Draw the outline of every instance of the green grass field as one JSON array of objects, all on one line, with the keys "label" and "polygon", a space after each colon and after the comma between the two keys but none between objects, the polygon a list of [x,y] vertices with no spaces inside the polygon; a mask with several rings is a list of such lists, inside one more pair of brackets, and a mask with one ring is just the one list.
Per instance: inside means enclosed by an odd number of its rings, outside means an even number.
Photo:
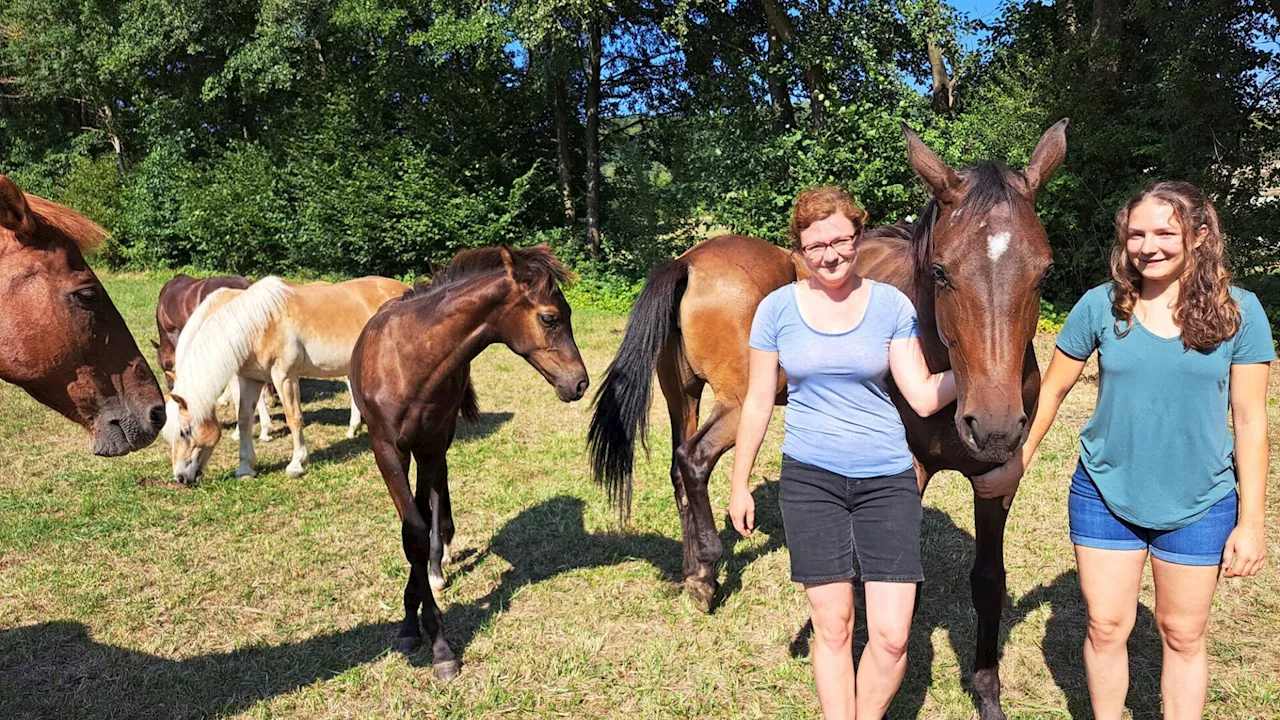
[{"label": "green grass field", "polygon": [[[449,686],[433,681],[429,650],[408,658],[390,651],[407,571],[393,509],[367,447],[367,434],[344,440],[348,396],[341,382],[304,382],[311,471],[297,482],[283,476],[290,449],[279,407],[275,407],[275,440],[259,448],[259,478],[235,480],[235,446],[224,438],[200,488],[174,485],[164,442],[122,459],[93,458],[83,433],[8,385],[0,391],[0,718],[152,718],[231,717],[384,718],[611,717],[626,718],[819,717],[807,658],[806,608],[801,591],[787,580],[787,555],[776,502],[780,412],[755,477],[759,531],[745,542],[726,529],[722,600],[714,615],[700,615],[678,590],[679,526],[667,475],[669,446],[664,407],[653,406],[652,462],[640,461],[634,522],[621,531],[603,492],[589,478],[584,443],[589,404],[561,404],[537,373],[504,347],[493,347],[473,364],[484,422],[464,429],[451,454],[451,484],[458,527],[449,587],[439,595],[453,646],[463,652],[463,674]],[[1074,391],[1014,505],[1007,536],[1008,585],[1002,671],[1005,710],[1011,718],[1090,717],[1081,661],[1084,615],[1066,528],[1066,492],[1077,432],[1092,407],[1095,386],[1087,379]],[[972,718],[977,715],[966,685],[972,662],[974,622],[967,581],[973,553],[970,490],[958,475],[937,476],[925,497],[925,589],[910,648],[910,670],[891,717]],[[1280,503],[1268,504],[1271,564],[1257,580],[1224,580],[1215,602],[1211,633],[1210,718],[1280,718]],[[1132,717],[1158,717],[1159,648],[1148,578],[1132,646]],[[160,276],[110,276],[107,287],[148,355]],[[621,340],[625,317],[578,311],[574,328],[594,383]],[[1273,489],[1280,465],[1280,381],[1272,380]],[[713,479],[712,504],[723,514],[728,497],[726,457]]]}]

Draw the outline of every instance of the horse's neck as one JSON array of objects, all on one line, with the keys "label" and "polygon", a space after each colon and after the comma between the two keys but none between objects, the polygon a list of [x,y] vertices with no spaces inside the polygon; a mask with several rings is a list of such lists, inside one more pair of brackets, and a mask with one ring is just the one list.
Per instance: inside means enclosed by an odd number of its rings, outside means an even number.
[{"label": "horse's neck", "polygon": [[[427,330],[434,335],[440,346],[449,348],[442,358],[433,359],[439,371],[432,373],[444,378],[472,360],[488,346],[500,340],[494,327],[495,315],[504,304],[511,289],[509,280],[503,276],[487,277],[465,282],[457,291],[459,296],[452,299],[446,297],[435,303],[425,303],[416,308],[420,320],[431,329]],[[456,292],[452,289],[443,292]]]},{"label": "horse's neck", "polygon": [[936,315],[933,288],[917,281],[910,297],[916,309],[919,333],[924,354],[931,372],[939,372],[951,368],[949,353],[937,330]]}]

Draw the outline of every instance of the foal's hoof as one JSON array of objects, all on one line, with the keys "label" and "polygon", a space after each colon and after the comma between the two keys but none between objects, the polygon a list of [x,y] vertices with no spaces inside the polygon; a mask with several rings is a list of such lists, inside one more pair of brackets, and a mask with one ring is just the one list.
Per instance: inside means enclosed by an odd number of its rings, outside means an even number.
[{"label": "foal's hoof", "polygon": [[305,472],[305,468],[299,464],[291,464],[286,469],[285,473],[288,478],[293,479],[297,479],[303,476]]},{"label": "foal's hoof", "polygon": [[684,582],[686,593],[697,610],[705,614],[709,614],[713,608],[714,599],[718,584],[713,581],[709,583],[691,577],[686,578]]},{"label": "foal's hoof", "polygon": [[429,573],[429,585],[433,591],[442,591],[447,585],[447,579],[442,575],[437,575]]},{"label": "foal's hoof", "polygon": [[392,644],[393,649],[404,654],[412,654],[421,646],[422,640],[421,636],[398,636],[393,639]]},{"label": "foal's hoof", "polygon": [[236,473],[236,478],[251,478],[256,477],[256,470],[252,468],[239,468]]},{"label": "foal's hoof", "polygon": [[451,660],[433,664],[433,669],[436,676],[439,680],[446,682],[453,680],[459,675],[461,667],[459,661],[455,660]]},{"label": "foal's hoof", "polygon": [[266,443],[270,442],[272,436],[269,433],[265,432],[259,435],[258,439],[260,443]]}]

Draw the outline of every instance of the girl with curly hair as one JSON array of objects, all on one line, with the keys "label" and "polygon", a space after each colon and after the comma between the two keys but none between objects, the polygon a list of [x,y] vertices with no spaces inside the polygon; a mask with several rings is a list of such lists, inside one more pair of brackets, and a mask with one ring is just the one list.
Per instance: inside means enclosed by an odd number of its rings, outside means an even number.
[{"label": "girl with curly hair", "polygon": [[[1089,621],[1083,655],[1093,711],[1100,720],[1121,718],[1128,688],[1127,640],[1135,622],[1142,572],[1150,554],[1155,588],[1155,618],[1163,642],[1162,693],[1165,718],[1201,718],[1208,683],[1207,631],[1210,608],[1220,572],[1229,577],[1253,577],[1265,563],[1264,510],[1269,457],[1265,400],[1270,362],[1276,358],[1268,320],[1256,296],[1230,284],[1217,210],[1201,189],[1184,182],[1160,182],[1144,188],[1117,213],[1110,282],[1088,291],[1070,312],[1042,383],[1037,414],[1020,456],[974,481],[981,497],[1004,497],[1007,507],[1022,475],[1091,354],[1098,352],[1099,377],[1097,407],[1081,433],[1080,459],[1069,492],[1068,517]],[[1228,411],[1235,427],[1234,440],[1228,425]]]}]

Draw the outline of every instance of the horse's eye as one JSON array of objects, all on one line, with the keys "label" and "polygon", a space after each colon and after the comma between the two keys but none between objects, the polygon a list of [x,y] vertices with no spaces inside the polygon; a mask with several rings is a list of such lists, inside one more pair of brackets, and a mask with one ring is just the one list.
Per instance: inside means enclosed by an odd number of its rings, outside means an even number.
[{"label": "horse's eye", "polygon": [[72,301],[76,304],[87,309],[94,308],[100,296],[95,286],[85,286],[72,291],[70,294]]},{"label": "horse's eye", "polygon": [[935,282],[941,287],[945,288],[950,286],[950,282],[949,277],[945,269],[940,265],[936,263],[932,265],[932,272]]},{"label": "horse's eye", "polygon": [[1037,290],[1042,290],[1051,274],[1053,273],[1055,267],[1052,263],[1047,266],[1040,279],[1037,285]]},{"label": "horse's eye", "polygon": [[539,314],[539,320],[546,328],[555,328],[559,323],[559,316],[556,314]]}]

